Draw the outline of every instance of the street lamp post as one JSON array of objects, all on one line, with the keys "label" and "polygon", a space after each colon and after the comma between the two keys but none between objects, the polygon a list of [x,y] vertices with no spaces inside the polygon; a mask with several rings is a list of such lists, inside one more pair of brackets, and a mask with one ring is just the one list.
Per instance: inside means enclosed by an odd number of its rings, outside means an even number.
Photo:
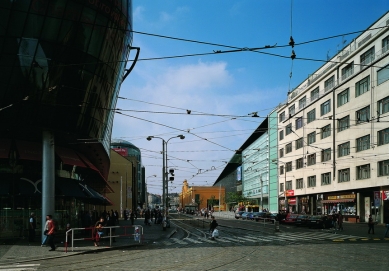
[{"label": "street lamp post", "polygon": [[[163,138],[154,136],[148,136],[147,138],[148,142],[154,138],[158,138],[162,140],[162,151],[163,161],[162,174],[163,180],[162,178],[163,183],[162,187],[163,197],[162,201],[163,201],[164,214],[165,218],[165,222],[168,214],[167,209],[167,200],[168,192],[167,175],[168,173],[166,169],[167,169],[167,145],[170,139],[177,138],[183,139],[186,137],[182,135],[177,136],[172,137],[165,141]],[[163,223],[163,224],[163,229],[165,229],[167,224]]]}]

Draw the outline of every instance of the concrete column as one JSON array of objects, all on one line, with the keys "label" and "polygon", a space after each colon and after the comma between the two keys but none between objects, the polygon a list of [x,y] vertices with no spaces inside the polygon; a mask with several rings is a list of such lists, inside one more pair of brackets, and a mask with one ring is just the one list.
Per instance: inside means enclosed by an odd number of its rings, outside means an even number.
[{"label": "concrete column", "polygon": [[46,215],[50,214],[54,216],[55,206],[55,153],[54,136],[51,131],[43,131],[42,140],[43,149],[42,150],[42,216],[41,220],[42,230],[42,242],[44,237],[43,233],[46,220]]}]

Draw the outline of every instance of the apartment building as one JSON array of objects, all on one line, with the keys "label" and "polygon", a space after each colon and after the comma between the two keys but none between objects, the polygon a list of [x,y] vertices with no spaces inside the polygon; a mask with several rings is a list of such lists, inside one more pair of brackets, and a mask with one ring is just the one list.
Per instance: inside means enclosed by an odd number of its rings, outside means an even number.
[{"label": "apartment building", "polygon": [[347,221],[366,221],[369,214],[373,215],[377,221],[389,223],[389,182],[389,11],[347,45],[289,94],[287,102],[277,110],[278,126],[278,158],[279,208],[293,212],[305,212],[311,214],[325,214],[341,211]]}]

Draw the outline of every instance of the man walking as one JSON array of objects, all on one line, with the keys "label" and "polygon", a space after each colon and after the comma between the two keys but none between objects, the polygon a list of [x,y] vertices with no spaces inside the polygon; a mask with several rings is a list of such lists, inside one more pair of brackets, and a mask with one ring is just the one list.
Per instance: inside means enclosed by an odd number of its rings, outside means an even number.
[{"label": "man walking", "polygon": [[34,242],[35,240],[35,235],[36,225],[37,227],[36,222],[35,213],[32,212],[30,216],[29,223],[29,242]]},{"label": "man walking", "polygon": [[48,245],[52,248],[48,251],[55,251],[56,247],[55,248],[54,241],[55,233],[56,229],[55,224],[52,218],[52,215],[47,215],[46,217],[48,230],[47,235],[48,236],[47,241]]},{"label": "man walking", "polygon": [[371,214],[370,213],[368,221],[368,225],[369,229],[368,230],[368,234],[370,234],[371,230],[373,235],[374,233],[374,222]]}]

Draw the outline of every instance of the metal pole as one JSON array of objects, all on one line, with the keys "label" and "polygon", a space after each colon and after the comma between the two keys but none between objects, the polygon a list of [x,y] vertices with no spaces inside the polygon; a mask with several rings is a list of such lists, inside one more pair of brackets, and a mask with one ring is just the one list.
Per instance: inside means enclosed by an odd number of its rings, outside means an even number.
[{"label": "metal pole", "polygon": [[261,208],[263,212],[263,181],[261,176],[260,174],[261,189]]},{"label": "metal pole", "polygon": [[122,175],[120,181],[121,181],[120,194],[120,204],[121,216],[123,219],[123,187],[122,189],[123,184]]},{"label": "metal pole", "polygon": [[219,218],[220,216],[220,209],[221,195],[221,184],[219,184]]},{"label": "metal pole", "polygon": [[[163,194],[162,200],[163,202],[164,214],[166,214],[166,196],[165,187],[166,183],[165,166],[165,141],[166,140],[162,139],[162,147],[163,165],[162,170],[163,186],[162,184]],[[163,225],[165,224],[163,223],[162,223]]]}]

